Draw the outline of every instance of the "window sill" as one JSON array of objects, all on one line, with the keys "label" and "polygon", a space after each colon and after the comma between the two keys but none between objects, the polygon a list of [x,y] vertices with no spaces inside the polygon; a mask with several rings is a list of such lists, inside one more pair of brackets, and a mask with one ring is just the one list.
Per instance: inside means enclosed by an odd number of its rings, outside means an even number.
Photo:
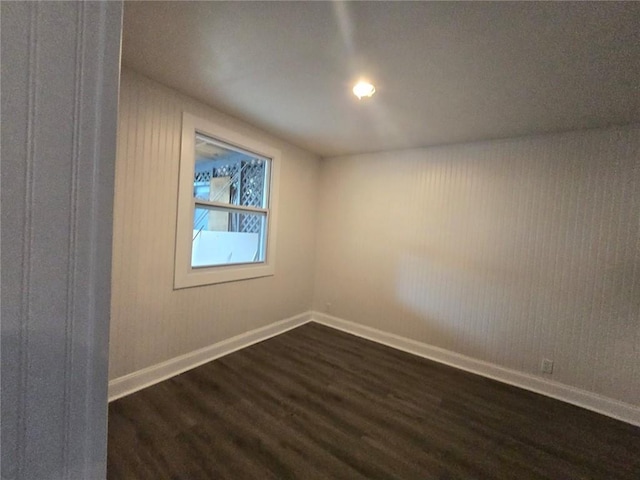
[{"label": "window sill", "polygon": [[241,266],[235,265],[206,268],[194,268],[180,275],[176,274],[174,278],[174,290],[186,288],[246,280],[271,276],[275,275],[275,269],[273,265],[260,264],[258,265],[245,265]]}]

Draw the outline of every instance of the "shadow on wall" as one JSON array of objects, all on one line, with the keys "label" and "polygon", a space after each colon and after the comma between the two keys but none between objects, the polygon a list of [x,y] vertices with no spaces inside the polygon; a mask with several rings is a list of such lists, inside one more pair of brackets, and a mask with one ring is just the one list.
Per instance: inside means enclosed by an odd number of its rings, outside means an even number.
[{"label": "shadow on wall", "polygon": [[640,212],[638,133],[636,127],[397,152],[388,152],[327,160],[324,166],[322,207],[316,299],[342,318],[525,373],[539,374],[542,358],[554,360],[553,380],[635,404],[640,396]]},{"label": "shadow on wall", "polygon": [[[531,329],[535,318],[541,316],[542,305],[535,297],[545,298],[545,292],[539,290],[535,295],[531,290],[525,289],[504,272],[492,271],[489,266],[474,264],[469,258],[466,263],[461,257],[455,261],[445,255],[432,253],[429,257],[415,254],[404,254],[399,257],[395,274],[395,297],[402,309],[411,313],[424,324],[427,343],[482,360],[520,369],[525,366],[514,360],[522,356],[522,347],[531,348],[518,342],[524,336],[533,337]],[[547,282],[542,289],[549,289],[551,285]],[[512,322],[512,318],[519,318],[519,323]]]},{"label": "shadow on wall", "polygon": [[[473,257],[454,256],[449,253],[432,251],[419,254],[399,254],[395,274],[395,298],[404,321],[412,325],[410,329],[420,335],[420,341],[485,361],[536,374],[542,357],[553,358],[555,351],[562,352],[584,342],[594,342],[594,349],[584,348],[578,351],[599,355],[606,378],[605,383],[618,388],[623,380],[628,384],[628,376],[620,366],[637,364],[640,360],[640,353],[635,346],[638,313],[640,309],[640,283],[638,279],[640,255],[626,261],[589,265],[590,281],[559,273],[549,263],[531,272],[486,260],[484,264],[474,263]],[[582,330],[591,330],[586,319],[608,319],[599,333],[608,337],[607,347],[596,352],[599,336]],[[616,361],[607,362],[613,351],[616,355]]]}]

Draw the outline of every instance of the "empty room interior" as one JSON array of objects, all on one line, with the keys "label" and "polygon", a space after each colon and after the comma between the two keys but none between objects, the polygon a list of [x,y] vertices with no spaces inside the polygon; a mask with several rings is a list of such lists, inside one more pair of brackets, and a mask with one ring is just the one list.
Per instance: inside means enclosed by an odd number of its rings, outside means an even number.
[{"label": "empty room interior", "polygon": [[[139,426],[130,417],[150,409],[149,421],[163,418],[163,395],[177,402],[210,392],[221,410],[242,401],[243,389],[224,392],[230,374],[275,402],[263,405],[246,392],[254,433],[242,438],[243,422],[216,428],[230,437],[219,453],[203,431],[194,445],[185,434],[170,449],[163,438],[149,440],[164,456],[189,445],[201,455],[225,459],[226,448],[242,450],[247,466],[184,467],[197,474],[253,476],[262,466],[277,478],[334,475],[342,462],[345,477],[449,478],[513,474],[569,479],[572,456],[563,457],[545,437],[527,457],[502,458],[497,452],[516,447],[518,431],[556,420],[541,406],[530,406],[530,419],[508,419],[526,412],[499,411],[504,399],[496,396],[491,414],[466,406],[473,415],[505,415],[515,432],[482,441],[442,434],[442,449],[418,442],[431,464],[390,433],[387,445],[376,422],[396,419],[393,395],[405,420],[425,425],[409,433],[433,438],[430,416],[464,415],[428,363],[406,375],[385,363],[397,357],[354,345],[318,324],[599,412],[636,425],[640,422],[640,170],[638,5],[371,4],[366,2],[305,4],[125,4],[114,218],[110,360],[110,396],[118,398],[203,363],[296,327],[291,347],[283,340],[255,362],[273,366],[259,378],[234,364],[218,374],[214,366],[208,380],[176,377],[174,388],[155,386],[129,403],[112,401],[110,429],[148,428],[159,437],[166,428],[186,429],[197,415],[186,406],[185,419],[156,428]],[[271,181],[271,194],[269,243],[273,272],[260,277],[202,285],[187,278],[195,268],[196,238],[222,228],[196,224],[213,211],[196,202],[186,221],[186,233],[193,236],[191,265],[180,266],[179,227],[185,155],[192,155],[186,186],[189,208],[196,198],[215,199],[247,206],[248,185]],[[194,131],[264,155],[251,141],[277,151],[269,180],[261,171],[244,176],[251,162],[236,164],[187,141]],[[356,429],[362,444],[353,446],[336,433],[335,442],[345,441],[346,459],[323,444],[322,435],[306,437],[298,421],[313,413],[345,435]],[[343,374],[376,375],[377,360],[384,384],[373,387],[379,398],[345,387]],[[153,475],[178,467],[169,459],[150,461],[145,454],[135,455]],[[581,436],[597,436],[587,419],[569,417],[562,429],[584,427]],[[362,78],[377,89],[371,97],[358,99],[350,89]],[[113,466],[142,440],[131,439],[110,453]],[[474,386],[460,386],[460,396],[489,410],[492,401],[472,397]],[[639,461],[620,457],[620,472],[638,475]],[[628,430],[625,448],[639,447],[637,427]],[[305,455],[306,441],[325,453],[331,460]],[[366,416],[372,403],[387,410],[378,421]],[[345,416],[334,416],[317,400],[339,405]],[[237,210],[219,211],[226,231]],[[605,469],[579,472],[586,478],[609,475]],[[269,379],[284,390],[262,390]],[[201,265],[225,265],[226,260],[212,258]],[[600,455],[594,446],[575,455]],[[195,117],[186,131],[184,113]],[[513,460],[512,471],[496,465]],[[206,183],[204,197],[193,189]],[[109,441],[125,442],[113,431]],[[228,190],[213,186],[214,177]]]},{"label": "empty room interior", "polygon": [[[108,479],[326,478],[481,479],[639,479],[640,469],[640,2],[124,2],[123,4],[114,179],[108,357],[108,445],[103,457]],[[73,37],[84,41],[94,35],[87,29]]]}]

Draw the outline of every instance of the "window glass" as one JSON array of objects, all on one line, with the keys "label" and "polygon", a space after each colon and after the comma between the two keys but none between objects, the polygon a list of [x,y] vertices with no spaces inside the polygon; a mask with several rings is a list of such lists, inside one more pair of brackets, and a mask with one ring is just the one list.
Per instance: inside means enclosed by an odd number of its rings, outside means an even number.
[{"label": "window glass", "polygon": [[174,280],[174,288],[182,288],[270,276],[275,272],[278,188],[280,151],[272,146],[221,123],[217,123],[193,116],[185,112],[183,116],[180,162]]},{"label": "window glass", "polygon": [[[213,207],[196,207],[195,216],[198,222],[194,231],[192,254],[192,266],[197,267],[246,263],[264,262],[264,233],[266,229],[266,213],[239,213]],[[239,228],[242,224],[251,226],[250,232]]]},{"label": "window glass", "polygon": [[191,266],[198,267],[265,262],[265,236],[268,212],[268,171],[269,159],[245,151],[200,133],[195,133],[195,153],[193,190],[194,206],[193,231]]}]

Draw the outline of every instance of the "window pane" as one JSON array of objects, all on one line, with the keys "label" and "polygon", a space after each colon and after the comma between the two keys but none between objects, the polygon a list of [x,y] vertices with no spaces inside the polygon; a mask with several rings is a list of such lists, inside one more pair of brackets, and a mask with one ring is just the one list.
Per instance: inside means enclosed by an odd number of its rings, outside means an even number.
[{"label": "window pane", "polygon": [[196,205],[194,214],[193,227],[192,257],[191,262],[192,267],[198,267],[222,265],[245,263],[257,263],[264,262],[265,253],[266,223],[266,213],[241,212],[223,208]]},{"label": "window pane", "polygon": [[267,208],[268,191],[269,159],[264,158],[236,148],[198,133],[196,134],[194,184],[193,197],[199,199],[252,207]]}]

